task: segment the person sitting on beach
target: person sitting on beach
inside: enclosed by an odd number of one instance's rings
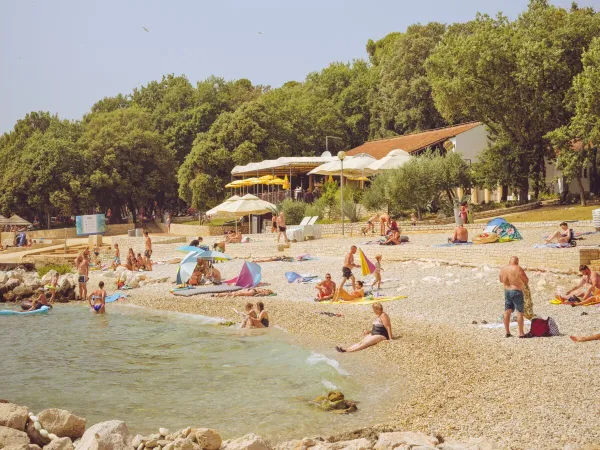
[[[367,226],[362,230],[363,235],[366,235],[371,230],[374,234],[375,228],[375,222],[379,221],[379,216],[380,215],[376,214],[369,218],[367,222]]]
[[[50,284],[46,288],[50,291],[51,295],[49,302],[49,304],[53,304],[55,299],[56,293],[58,289],[58,285],[59,275],[58,273],[55,273],[52,277]]]
[[[398,228],[393,228],[385,241],[380,243],[380,245],[399,245],[401,244],[400,231]]]
[[[205,275],[205,270],[203,266],[199,264],[197,264],[187,284],[191,286],[197,286],[204,283],[201,283]]]
[[[464,226],[463,224],[458,224],[460,225],[457,225],[454,231],[452,238],[449,238],[448,241],[450,243],[459,244],[468,242],[468,231]]]
[[[265,309],[263,301],[258,301],[255,306],[255,314],[257,314],[257,317],[247,316],[246,327],[248,328],[265,328],[269,327],[269,317],[268,313]]]
[[[332,299],[334,294],[336,290],[336,286],[335,282],[333,282],[331,278],[331,274],[327,273],[324,280],[318,283],[314,288],[318,290],[316,301],[322,301]]]
[[[114,244],[115,254],[112,264],[111,263],[111,267],[114,271],[120,265],[121,265],[120,255],[120,251],[117,243]]]
[[[213,264],[209,261],[208,266],[206,273],[207,278],[214,284],[221,284],[222,278],[222,276],[219,270],[215,268]]]
[[[94,246],[93,251],[94,255],[95,255],[94,264],[96,267],[101,266],[101,261],[99,257],[100,253],[100,249],[98,246]]]
[[[391,322],[389,316],[384,312],[381,303],[374,303],[372,306],[374,312],[376,316],[372,329],[364,332],[364,338],[359,342],[345,349],[339,346],[334,347],[337,351],[342,353],[347,352],[356,352],[377,344],[378,343],[385,340],[393,340]]]
[[[200,236],[198,236],[197,239],[198,243],[196,246],[201,249],[205,251],[209,251],[209,247],[205,245],[203,245],[203,238]]]
[[[241,328],[250,328],[252,323],[249,319],[257,319],[256,311],[254,311],[253,306],[253,304],[248,302],[245,306],[245,314],[243,314],[244,318],[242,321],[240,325]]]
[[[248,289],[245,289],[233,292],[226,292],[214,294],[211,296],[216,297],[255,297],[270,296],[274,294],[272,290],[260,288],[252,288]]]
[[[47,296],[43,288],[38,288],[39,294],[38,298],[34,299],[30,308],[25,311],[31,311],[40,309],[43,306],[52,306],[48,304]]]
[[[356,281],[357,287],[350,293],[346,291],[343,287],[343,285],[338,288],[332,300],[333,302],[337,302],[340,298],[344,301],[350,301],[365,297],[364,288],[364,283],[361,281]]]
[[[227,243],[241,243],[242,239],[242,233],[240,232],[231,232],[233,233],[229,234],[225,241]]]
[[[549,236],[545,241],[546,245],[547,244],[554,242],[561,244],[561,243],[566,244],[573,240],[572,231],[568,228],[568,224],[566,222],[562,222],[559,229]]]
[[[98,289],[91,293],[88,299],[89,304],[91,308],[95,313],[100,314],[105,313],[105,306],[106,292],[104,289],[104,282],[100,281],[98,285]]]
[[[584,336],[570,336],[570,339],[575,342],[585,342],[597,340],[600,340],[600,334],[594,334],[596,335]]]
[[[131,271],[135,269],[136,264],[137,266],[137,260],[136,260],[134,252],[132,248],[129,248],[125,263],[123,265],[126,269]]]
[[[562,301],[569,302],[573,306],[584,306],[587,304],[596,300],[595,296],[600,288],[600,274],[591,270],[588,266],[583,264],[579,266],[579,271],[581,275],[580,283],[574,288],[567,292],[565,296],[558,296]]]
[[[136,259],[136,265],[137,269],[135,270],[145,270],[146,268],[144,259],[141,254],[142,253],[138,253]]]

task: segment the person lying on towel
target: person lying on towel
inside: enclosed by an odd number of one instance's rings
[[[452,238],[449,238],[447,242],[457,244],[463,243],[467,243],[468,241],[468,230],[461,224],[455,228]]]
[[[354,292],[348,293],[341,285],[337,290],[334,296],[332,302],[336,302],[340,299],[344,301],[349,301],[359,299],[365,297],[364,291],[364,287],[363,289],[364,284],[361,280],[356,282],[357,288],[352,291]]]

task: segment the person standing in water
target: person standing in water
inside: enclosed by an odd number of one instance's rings
[[[100,281],[98,285],[98,289],[91,293],[88,299],[90,306],[95,313],[100,314],[105,313],[105,308],[106,292],[104,289],[104,282]]]
[[[87,282],[89,278],[89,249],[83,252],[82,258],[77,267],[78,271],[79,298],[84,301],[87,297]]]
[[[525,336],[524,329],[524,287],[529,281],[525,271],[520,267],[518,257],[514,256],[509,259],[509,264],[503,267],[500,273],[499,280],[504,285],[505,299],[504,324],[507,338],[512,336],[510,332],[510,322],[512,313],[516,310],[519,335],[520,339]]]

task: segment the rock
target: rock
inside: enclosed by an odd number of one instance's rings
[[[16,296],[12,291],[10,292],[6,292],[3,296],[4,301],[9,302],[15,302],[16,300]]]
[[[21,444],[19,445],[8,446],[3,448],[1,449],[3,450],[41,450],[41,449],[38,445],[34,444]]]
[[[465,442],[459,442],[450,440],[446,441],[438,446],[438,449],[447,450],[496,450],[498,447],[494,444],[481,438],[472,438]]]
[[[200,450],[201,447],[188,438],[177,438],[176,440],[170,443],[163,447],[163,450]]]
[[[81,439],[76,446],[76,450],[131,450],[131,441],[128,428],[124,422],[116,420],[104,422],[96,424],[85,431]]]
[[[15,287],[12,291],[12,293],[16,296],[24,297],[28,297],[32,296],[34,291],[31,287],[24,284],[19,284],[19,285]]]
[[[23,284],[28,287],[34,291],[41,286],[42,286],[41,280],[40,280],[37,278],[29,278],[25,280]]]
[[[61,276],[58,281],[57,287],[59,292],[64,294],[65,293],[70,289],[76,285],[72,284],[68,273],[65,275]]]
[[[133,447],[136,448],[138,450],[143,450],[145,448],[144,443],[140,443],[137,447]]]
[[[28,445],[30,442],[28,435],[24,431],[16,430],[16,429],[4,426],[0,426],[0,449],[10,446]]]
[[[216,430],[212,429],[204,428],[196,428],[191,430],[189,434],[194,437],[195,442],[204,450],[219,450],[222,443],[222,439]]]
[[[28,420],[26,427],[26,432],[31,442],[40,446],[43,447],[49,443],[50,439],[41,435],[39,431],[35,427],[34,422]]]
[[[222,446],[220,450],[271,450],[271,446],[269,442],[261,437],[251,433],[239,438],[225,441]]]
[[[344,400],[344,396],[341,392],[337,391],[333,391],[328,393],[327,397],[330,402],[336,402]]]
[[[343,441],[332,443],[330,448],[333,450],[369,450],[373,449],[374,445],[374,441],[364,438],[353,440],[347,441]]]
[[[164,447],[172,442],[172,440],[168,439],[162,439],[157,441],[159,447]]]
[[[58,439],[52,440],[49,444],[44,447],[44,450],[74,450],[74,446],[70,438],[66,437],[59,437]]]
[[[0,272],[0,283],[4,284],[8,279],[9,278],[6,273],[7,272],[1,271]]]
[[[158,439],[152,439],[146,442],[145,443],[145,447],[148,448],[153,448],[158,446]]]
[[[10,403],[2,403],[0,406],[0,426],[3,426],[16,429],[20,431],[25,431],[25,427],[28,417],[28,411],[26,407],[21,406]]]
[[[44,429],[51,433],[55,434],[59,437],[68,437],[74,440],[82,437],[85,431],[86,423],[86,419],[76,416],[68,411],[54,408],[43,410],[38,415],[39,421]]]
[[[20,280],[18,280],[14,278],[10,278],[5,282],[5,286],[8,291],[11,291],[16,287],[21,284]]]
[[[144,443],[145,442],[145,438],[140,434],[138,434],[133,438],[132,442],[132,446],[135,448],[139,447],[139,445]]]
[[[164,428],[159,428],[159,434],[162,436],[168,436],[166,435],[170,434],[170,431],[168,429]]]
[[[188,437],[190,434],[192,430],[192,428],[191,427],[187,427],[180,432],[180,433],[182,437]]]
[[[375,450],[391,450],[401,446],[405,446],[408,448],[419,446],[429,446],[434,447],[440,443],[437,438],[420,433],[412,432],[389,432],[387,433],[381,433],[374,447]]]
[[[42,283],[47,284],[49,284],[50,283],[52,279],[57,273],[55,270],[51,269],[41,278]]]

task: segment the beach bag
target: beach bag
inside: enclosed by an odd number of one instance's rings
[[[549,326],[548,321],[540,318],[535,318],[531,320],[531,327],[529,333],[525,336],[530,337],[547,337],[551,335]]]
[[[550,317],[548,317],[547,322],[548,322],[549,330],[549,335],[552,336],[559,336],[560,334],[558,327],[554,319]]]

